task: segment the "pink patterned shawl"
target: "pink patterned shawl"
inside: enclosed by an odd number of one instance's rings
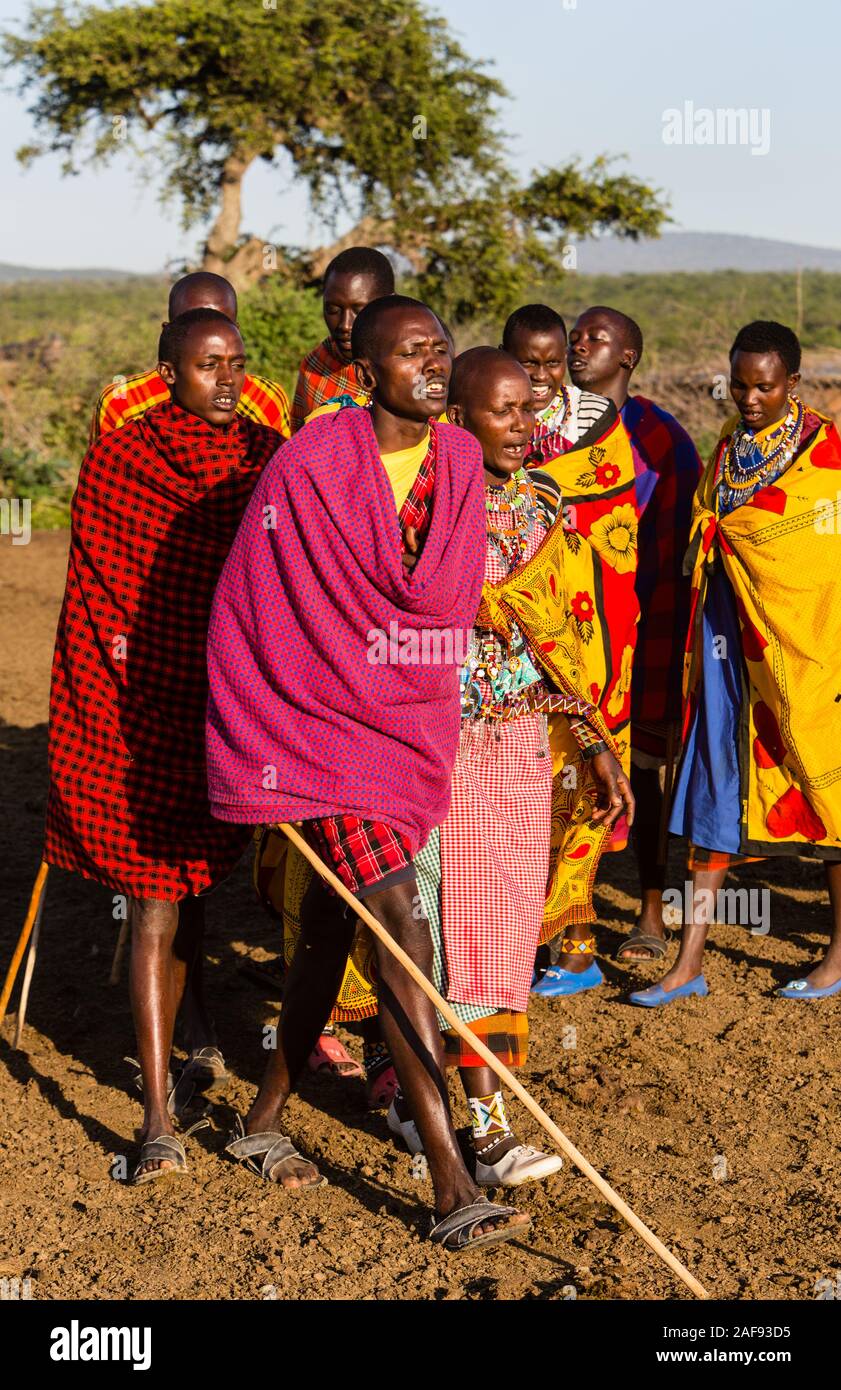
[[[280,448],[264,472],[244,516],[215,594],[208,639],[210,694],[207,735],[209,790],[213,815],[222,820],[252,824],[348,813],[379,820],[407,834],[414,852],[447,814],[459,726],[458,671],[479,602],[485,562],[484,490],[481,451],[474,438],[456,426],[433,424],[436,470],[431,523],[415,570],[407,579],[401,563],[401,535],[393,495],[367,409],[348,408],[312,421]],[[404,660],[374,661],[376,632],[391,636],[391,657],[403,652]],[[406,661],[425,641],[432,661]],[[439,645],[422,636],[431,629],[443,634]]]

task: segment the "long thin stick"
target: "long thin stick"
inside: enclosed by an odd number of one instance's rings
[[[109,980],[109,985],[114,986],[119,983],[123,958],[130,930],[128,918],[122,921],[114,953]]]
[[[36,918],[49,867],[46,861],[42,861],[34,885],[26,918],[9,967],[0,996],[0,1027],[4,1021],[10,997]]]
[[[16,1030],[13,1045],[16,1050],[20,1047],[27,1010],[29,994],[37,956],[38,944],[46,894],[42,893],[39,901],[30,944],[27,956],[17,1014]]]
[[[423,973],[364,904],[357,899],[325,864],[294,827],[283,822],[279,827],[307,859],[322,879],[334,889],[398,961],[436,1007],[443,1018],[470,1046],[520,1100],[556,1144],[652,1249],[698,1298],[706,1299],[708,1294],[699,1282],[640,1219],[554,1123],[517,1079],[458,1017]]]
[[[657,862],[659,866],[666,866],[668,853],[668,826],[671,807],[674,777],[675,761],[676,728],[675,724],[669,724],[666,739],[666,754],[664,774],[664,782],[658,840],[658,857]]]

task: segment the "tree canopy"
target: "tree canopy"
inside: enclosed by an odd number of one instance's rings
[[[159,0],[155,3],[59,4],[32,7],[22,31],[3,35],[5,58],[28,96],[39,142],[18,152],[25,163],[47,152],[61,153],[65,172],[132,152],[165,198],[179,200],[186,228],[214,217],[204,248],[204,267],[225,273],[241,288],[265,271],[264,237],[242,235],[241,180],[254,161],[283,162],[307,185],[314,209],[335,226],[350,217],[354,229],[325,248],[282,247],[281,269],[302,283],[318,278],[334,251],[359,240],[394,251],[411,265],[419,292],[434,293],[443,310],[457,315],[489,309],[546,270],[557,270],[564,236],[609,229],[624,235],[656,234],[666,215],[659,193],[629,175],[615,175],[604,159],[585,169],[575,162],[519,181],[508,166],[498,113],[505,89],[456,42],[447,21],[427,11],[419,0],[344,0],[340,7],[309,0],[230,4],[230,0]]]

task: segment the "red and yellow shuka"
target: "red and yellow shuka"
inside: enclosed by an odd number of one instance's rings
[[[485,587],[478,621],[506,635],[514,619],[552,682],[562,691],[592,701],[596,712],[588,715],[628,772],[630,759],[630,704],[631,674],[639,609],[634,586],[637,557],[637,510],[634,467],[628,436],[617,417],[595,443],[553,459],[531,474],[538,497],[554,523],[534,557],[500,584]],[[611,833],[590,823],[597,793],[591,771],[572,735],[566,714],[551,714],[548,720],[554,767],[552,860],[543,933],[545,941],[570,925],[595,920],[591,894],[598,862]],[[613,838],[611,849],[624,846],[628,831]]]
[[[740,779],[740,854],[758,856],[800,853],[806,845],[820,857],[837,858],[841,840],[841,441],[833,421],[807,408],[800,450],[782,474],[727,515],[717,516],[716,493],[722,457],[731,433],[727,429],[696,494],[690,555],[694,553],[692,612],[684,677],[686,734],[695,715],[704,654],[702,619],[710,565],[718,558],[735,597],[742,643],[742,700],[739,759]]]

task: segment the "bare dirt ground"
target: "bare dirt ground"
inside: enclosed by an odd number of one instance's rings
[[[116,935],[110,891],[54,870],[50,878],[38,961],[22,1049],[12,1050],[13,1016],[0,1037],[0,1276],[30,1278],[34,1298],[233,1298],[444,1299],[681,1298],[689,1294],[569,1164],[549,1183],[521,1188],[516,1201],[535,1218],[529,1237],[516,1244],[458,1257],[431,1248],[422,1237],[432,1194],[429,1182],[413,1179],[410,1158],[391,1144],[383,1114],[366,1112],[361,1084],[311,1078],[290,1105],[288,1127],[300,1148],[318,1161],[330,1185],[305,1195],[285,1194],[221,1158],[229,1104],[244,1109],[263,1066],[262,1031],[278,1007],[236,968],[245,956],[271,956],[275,932],[253,901],[246,864],[211,900],[207,974],[210,998],[235,1080],[207,1129],[188,1140],[189,1176],[135,1189],[111,1178],[115,1155],[132,1163],[140,1106],[128,1088],[133,1037],[126,983],[110,988],[107,981]],[[531,1005],[532,1050],[522,1079],[573,1140],[716,1297],[814,1299],[816,1282],[841,1268],[839,1238],[838,997],[815,1006],[778,1001],[770,992],[818,954],[826,939],[828,907],[819,870],[808,863],[758,865],[741,872],[740,882],[772,891],[771,936],[753,936],[743,927],[718,927],[707,960],[710,995],[647,1014],[624,1003],[629,985],[658,978],[658,966],[615,967],[608,957],[633,921],[636,906],[633,863],[624,855],[611,857],[597,892],[607,983],[577,1000]],[[0,768],[0,964],[5,973],[39,861],[44,807],[49,664],[64,579],[67,534],[39,534],[24,548],[0,540]],[[536,1128],[511,1100],[519,1130],[537,1140]],[[682,855],[674,848],[669,881],[683,883]],[[467,1107],[452,1089],[459,1124]]]

